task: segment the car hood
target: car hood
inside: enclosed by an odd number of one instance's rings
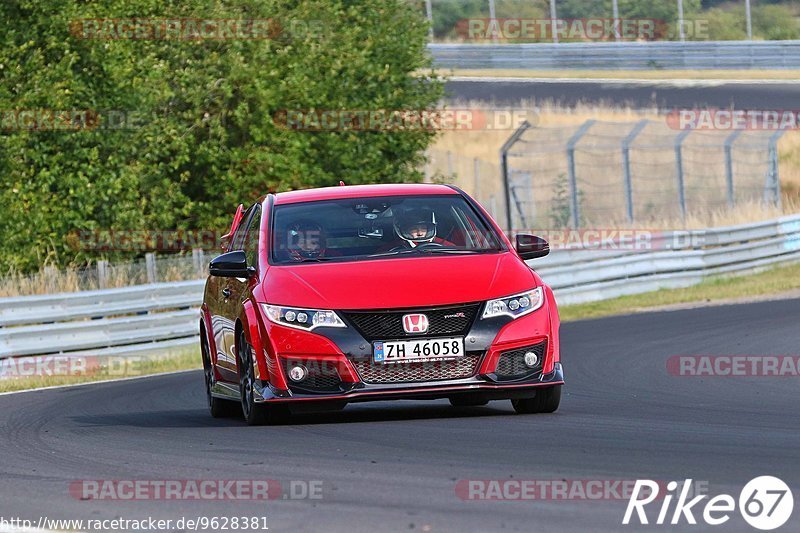
[[[330,309],[379,309],[435,306],[480,301],[510,295],[530,289],[542,282],[514,253],[505,252],[497,254],[463,255],[398,258],[347,262],[321,263],[307,263],[299,265],[271,266],[265,275],[259,300],[273,304],[300,307]]]

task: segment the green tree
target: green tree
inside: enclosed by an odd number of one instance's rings
[[[425,80],[412,74],[431,65],[426,52],[427,22],[416,8],[404,0],[303,0],[193,0],[110,0],[100,5],[77,0],[3,0],[0,9],[0,114],[0,195],[4,210],[0,219],[0,268],[34,269],[47,259],[61,264],[92,259],[96,254],[76,248],[68,236],[78,231],[105,228],[128,230],[215,229],[226,227],[235,206],[270,191],[335,184],[341,179],[351,183],[419,181],[423,153],[435,133],[428,131],[372,132],[362,131],[312,132],[285,129],[272,118],[283,110],[326,110],[425,109],[433,107],[442,95],[442,84],[435,75]],[[181,40],[87,39],[75,34],[75,21],[89,18],[218,19],[270,19],[281,28],[268,39]],[[76,131],[35,131],[18,127],[13,120],[19,110],[123,110],[139,122],[126,129],[89,128]]]

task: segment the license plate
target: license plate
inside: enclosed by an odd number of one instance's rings
[[[374,363],[398,363],[439,361],[458,358],[465,355],[464,338],[444,338],[442,339],[423,339],[375,342],[373,347]]]

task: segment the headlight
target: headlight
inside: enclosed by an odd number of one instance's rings
[[[332,327],[343,328],[347,326],[333,310],[322,310],[298,308],[265,304],[261,304],[268,319],[274,323],[286,326],[309,331],[313,330],[318,327]]]
[[[513,318],[517,318],[532,312],[540,308],[544,302],[543,287],[537,287],[537,288],[527,292],[508,297],[487,301],[481,319],[485,319],[500,316],[509,316]]]

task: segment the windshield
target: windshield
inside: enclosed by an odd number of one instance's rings
[[[399,196],[321,201],[275,206],[273,226],[272,261],[278,264],[398,257],[426,254],[472,254],[497,252],[503,250],[498,237],[461,195],[427,196]]]

